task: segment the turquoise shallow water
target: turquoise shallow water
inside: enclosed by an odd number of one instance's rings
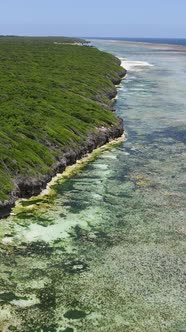
[[[128,68],[128,75],[118,88],[118,98],[115,106],[119,115],[124,118],[127,140],[116,147],[103,152],[95,161],[90,163],[75,176],[63,183],[56,186],[57,196],[55,201],[48,210],[36,217],[31,213],[21,214],[0,222],[1,239],[0,250],[1,255],[0,268],[0,330],[5,331],[35,332],[112,331],[133,332],[186,331],[185,264],[185,245],[186,227],[185,220],[186,192],[185,166],[186,82],[186,57],[184,52],[171,50],[155,45],[143,45],[115,44],[109,41],[98,41],[93,43],[101,49],[110,52],[121,58],[124,66]]]

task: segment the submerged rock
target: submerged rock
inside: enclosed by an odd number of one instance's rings
[[[64,314],[65,319],[66,318],[71,319],[82,319],[86,317],[88,315],[83,311],[82,311],[74,309],[73,311],[73,309],[68,311]]]

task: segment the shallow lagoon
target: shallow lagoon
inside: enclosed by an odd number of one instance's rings
[[[72,178],[55,186],[56,196],[46,211],[34,213],[29,211],[0,222],[1,238],[0,250],[1,254],[0,271],[0,330],[5,331],[35,332],[118,331],[134,332],[186,331],[185,308],[185,240],[186,232],[185,217],[186,195],[185,163],[186,83],[186,53],[170,51],[156,46],[115,44],[110,42],[98,41],[95,45],[120,57],[128,69],[128,75],[119,88],[116,106],[119,115],[124,118],[127,135],[127,141],[105,151]]]

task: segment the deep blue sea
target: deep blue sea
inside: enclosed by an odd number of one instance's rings
[[[126,139],[116,146],[108,149],[69,178],[59,180],[58,184],[53,188],[57,195],[55,201],[42,198],[24,202],[17,207],[16,214],[0,222],[0,331],[41,332],[186,332],[186,280],[185,276],[186,256],[186,147],[186,48],[182,45],[186,40],[157,40],[145,39],[131,41],[113,40],[92,40],[93,45],[120,58],[122,66],[127,69],[127,74],[118,87],[118,94],[115,103],[116,112],[124,121]],[[171,42],[171,46],[164,45]]]

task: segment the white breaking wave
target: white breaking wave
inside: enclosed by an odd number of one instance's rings
[[[127,71],[131,71],[133,72],[137,71],[141,71],[146,67],[151,67],[155,66],[145,61],[131,61],[120,59],[121,61],[121,66],[127,70]]]

